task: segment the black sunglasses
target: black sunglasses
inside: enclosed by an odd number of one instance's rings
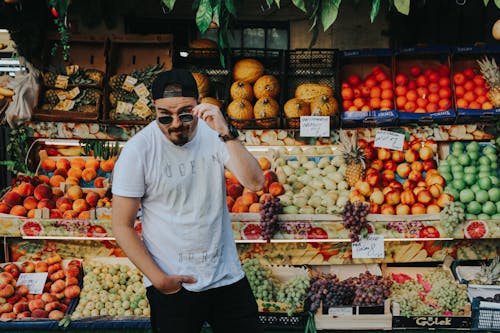
[[[194,116],[191,114],[180,114],[178,117],[182,123],[189,123],[193,121],[194,120]],[[158,117],[158,120],[161,124],[168,125],[172,123],[174,118],[172,117],[174,116],[166,115],[164,116]]]

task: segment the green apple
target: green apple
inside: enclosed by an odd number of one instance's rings
[[[476,174],[477,170],[478,169],[474,166],[468,166],[464,168],[464,173],[468,174],[468,173],[472,174]]]
[[[474,184],[469,188],[472,190],[475,192],[476,192],[480,190],[480,188],[478,184]]]
[[[477,214],[481,213],[482,209],[482,208],[481,204],[476,201],[472,201],[468,203],[466,207],[467,209],[467,213],[474,214],[478,215]]]
[[[476,161],[478,160],[480,156],[479,152],[468,152],[468,154],[471,160],[475,162]]]
[[[474,192],[470,189],[464,189],[460,191],[459,199],[460,197],[460,202],[464,203],[468,203],[474,200],[475,196],[474,197]]]
[[[490,200],[490,198],[488,192],[485,190],[480,190],[476,192],[475,193],[475,197],[476,201],[480,203],[484,203]]]
[[[455,203],[456,205],[461,207],[465,212],[466,207],[467,206],[463,203],[459,201],[456,201]]]
[[[492,163],[496,163],[498,159],[497,155],[495,154],[488,154],[484,155],[487,156],[490,160]]]
[[[500,201],[497,201],[496,203],[497,213],[500,213]]]
[[[450,183],[453,179],[453,176],[449,173],[440,173],[443,178],[445,179],[446,183]]]
[[[448,186],[444,189],[444,193],[446,193],[450,194],[455,198],[453,199],[458,200],[459,196],[459,192],[453,187],[452,186]]]
[[[483,178],[479,178],[478,183],[479,187],[484,190],[488,190],[492,187],[492,183],[490,178],[488,177],[481,177]]]
[[[496,154],[496,150],[494,146],[488,145],[484,147],[482,151],[483,155],[494,154],[492,155]]]
[[[449,164],[447,160],[443,160],[439,161],[439,166],[449,166]]]
[[[491,162],[489,158],[488,157],[483,155],[479,159],[479,164],[482,165],[487,165],[489,166]]]
[[[500,220],[500,213],[497,213],[493,215],[491,217],[492,220]]]
[[[500,201],[500,188],[496,187],[492,187],[492,188],[488,190],[489,200],[498,204]]]
[[[446,173],[450,173],[451,171],[451,169],[449,165],[440,165],[438,168],[439,173],[441,174]]]
[[[463,179],[454,179],[452,182],[453,187],[459,191],[463,190],[464,189],[466,185]]]
[[[480,146],[478,142],[474,141],[473,141],[469,143],[465,148],[467,152],[479,152],[480,150]]]
[[[477,219],[477,215],[475,214],[471,214],[467,213],[466,215],[465,213],[465,219],[468,220],[475,220]]]
[[[494,203],[490,201],[486,201],[482,206],[482,211],[484,214],[493,215],[497,212],[495,203]]]
[[[489,164],[483,164],[479,166],[479,172],[482,172],[489,173],[491,169]]]
[[[478,214],[477,219],[480,220],[490,220],[490,215],[482,213],[480,214]]]
[[[468,186],[469,184],[469,186],[475,183],[477,179],[475,173],[465,173],[463,179]]]
[[[464,151],[464,145],[463,143],[459,141],[455,141],[452,145],[452,151],[455,152],[460,152],[460,153]]]
[[[458,164],[458,160],[457,156],[453,155],[448,155],[447,158],[448,163],[452,166]]]
[[[459,155],[458,158],[459,164],[463,166],[467,166],[470,165],[471,161],[469,155],[464,153],[464,154]]]
[[[461,172],[463,172],[464,169],[462,165],[458,164],[454,165],[451,168],[452,173]]]

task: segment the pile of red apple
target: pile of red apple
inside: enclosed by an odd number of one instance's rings
[[[346,111],[361,111],[384,110],[392,110],[394,105],[393,98],[394,98],[393,83],[390,75],[383,70],[381,66],[374,66],[369,74],[362,80],[358,75],[349,75],[347,79],[342,82],[341,88],[341,92],[343,108]]]
[[[62,319],[72,299],[77,298],[80,294],[79,279],[81,272],[81,262],[78,260],[70,260],[66,267],[63,269],[61,257],[57,253],[53,253],[48,256],[47,261],[40,261],[36,262],[26,261],[19,264],[13,263],[9,263],[3,266],[0,275],[0,319],[45,318],[56,320]],[[48,277],[42,294],[30,294],[28,286],[16,284],[20,273],[33,273],[35,272],[48,272]]]
[[[264,180],[264,189],[258,192],[254,192],[244,187],[232,173],[227,168],[224,172],[226,181],[226,200],[229,212],[238,213],[244,213],[248,212],[253,213],[258,213],[260,209],[260,204],[268,200],[283,194],[285,190],[282,184],[278,182],[278,178],[275,172],[270,169],[271,167],[270,161],[265,157],[260,157],[258,161],[263,172]]]
[[[104,189],[98,193],[92,190],[82,188],[80,185],[68,183],[64,193],[59,183],[55,186],[49,182],[54,176],[50,179],[43,175],[32,177],[18,175],[17,182],[13,184],[11,189],[4,196],[0,202],[0,213],[10,214],[16,216],[33,218],[37,209],[44,208],[48,208],[50,212],[49,218],[86,219],[90,219],[90,211],[96,207],[111,207],[111,199],[105,196],[107,190]]]
[[[410,68],[408,74],[402,73],[397,73],[395,77],[395,84],[396,106],[399,112],[409,112],[420,113],[444,111],[452,108],[452,93],[449,66],[443,64],[434,69],[430,68],[424,68],[415,65]]]
[[[494,108],[489,97],[489,89],[486,81],[481,73],[476,73],[472,68],[468,67],[462,71],[454,73],[453,78],[454,87],[456,99],[456,104],[457,108],[479,109],[488,110]]]
[[[364,179],[357,182],[350,194],[350,201],[370,201],[370,213],[377,214],[402,215],[439,213],[449,201],[453,201],[453,197],[444,192],[445,180],[438,172],[435,157],[437,150],[437,145],[435,141],[429,140],[422,142],[417,138],[409,143],[405,141],[404,150],[400,151],[373,147],[373,142],[369,143],[360,138],[359,144],[365,152],[367,163],[366,175]]]

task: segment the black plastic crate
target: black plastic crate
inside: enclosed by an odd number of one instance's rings
[[[292,329],[303,330],[307,323],[308,315],[304,313],[294,314],[289,316],[285,313],[259,312],[258,317],[261,324],[267,329]]]
[[[472,330],[485,330],[492,331],[490,330],[500,331],[500,303],[484,302],[477,298],[475,298],[472,303]]]

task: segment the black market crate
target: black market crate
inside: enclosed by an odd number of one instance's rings
[[[228,84],[230,80],[230,72],[226,64],[228,59],[227,52],[217,49],[204,49],[183,47],[185,48],[175,48],[173,56],[173,68],[183,68],[194,73],[202,73],[209,81],[209,90],[207,95],[202,97],[211,97],[215,98],[221,102],[221,104],[225,104],[226,92],[229,88]]]
[[[500,331],[500,303],[497,303],[484,301],[479,298],[474,298],[472,304],[472,329],[475,330]]]
[[[295,91],[299,85],[309,83],[326,85],[331,87],[334,92],[334,97],[340,105],[340,98],[338,80],[338,61],[339,51],[336,49],[295,49],[287,51],[287,66],[286,81],[285,102],[295,97]],[[300,117],[290,118],[283,116],[284,124],[284,128],[300,128]],[[338,128],[340,121],[339,114],[340,108],[336,114],[330,117],[330,129]]]
[[[303,330],[307,323],[309,317],[307,313],[300,313],[289,315],[285,313],[263,312],[258,312],[258,318],[261,324],[267,329],[282,329]]]
[[[278,128],[282,128],[282,115],[285,95],[286,79],[286,55],[285,50],[271,49],[239,48],[232,48],[227,58],[227,67],[230,71],[227,81],[228,83],[226,91],[226,95],[224,109],[229,105],[232,100],[230,94],[230,87],[234,81],[233,76],[233,67],[240,60],[248,58],[258,60],[264,67],[264,75],[272,75],[276,77],[279,82],[280,88],[279,94],[276,99],[279,106],[278,116],[276,117],[243,120],[231,118],[226,114],[228,121],[238,128],[243,129],[255,129]],[[254,106],[256,101],[255,99],[249,102]]]
[[[395,87],[395,97],[396,105],[399,115],[399,124],[403,125],[412,123],[420,125],[443,124],[454,124],[456,119],[453,97],[452,86],[440,86],[438,82],[431,81],[426,73],[434,72],[433,79],[447,78],[451,83],[451,69],[450,56],[451,50],[446,47],[423,47],[421,48],[410,48],[400,49],[396,51],[394,65],[395,83],[396,87],[400,81],[398,75],[404,75],[408,80],[408,90],[414,92],[412,98],[417,98],[413,102],[407,92],[404,96],[407,100],[404,106],[397,97],[403,97],[397,93],[399,88]],[[416,69],[416,66],[422,70],[417,76],[412,75],[412,69]],[[431,85],[437,91],[431,91],[427,89]],[[416,87],[410,88],[411,81]],[[448,98],[441,96],[447,96],[444,94],[449,94]]]
[[[346,50],[340,52],[339,76],[340,84],[340,92],[341,98],[340,102],[342,127],[375,127],[396,125],[398,120],[398,115],[395,108],[394,93],[390,94],[385,98],[386,102],[382,106],[382,95],[380,98],[380,105],[369,105],[367,93],[371,95],[371,90],[363,90],[363,85],[354,86],[348,83],[351,76],[358,76],[362,82],[368,78],[376,78],[376,74],[381,72],[385,74],[387,80],[391,82],[387,90],[393,89],[394,85],[393,78],[393,65],[394,53],[392,49],[367,49],[365,50]],[[353,93],[352,99],[344,92],[344,88],[351,88]],[[360,98],[363,102],[363,106],[355,104],[362,103],[356,98]]]
[[[470,316],[411,316],[407,317],[403,316],[398,316],[393,314],[392,324],[392,328],[398,328],[431,330],[432,329],[442,329],[465,330],[470,330],[472,321]]]
[[[472,104],[462,98],[464,93],[464,85],[458,85],[453,81],[454,74],[467,72],[472,73],[467,69],[472,69],[474,75],[481,75],[480,67],[477,61],[485,57],[492,58],[498,63],[500,63],[500,48],[490,47],[477,47],[472,46],[468,47],[457,47],[452,50],[451,62],[452,68],[452,77],[453,95],[457,113],[457,123],[462,124],[491,123],[500,121],[500,108],[494,106],[488,98],[484,95],[485,103],[478,103],[472,107],[468,106]],[[473,91],[477,102],[478,99],[476,91]],[[486,102],[490,102],[491,106],[490,108]],[[484,91],[484,86],[479,88]],[[471,82],[476,82],[474,78]]]

